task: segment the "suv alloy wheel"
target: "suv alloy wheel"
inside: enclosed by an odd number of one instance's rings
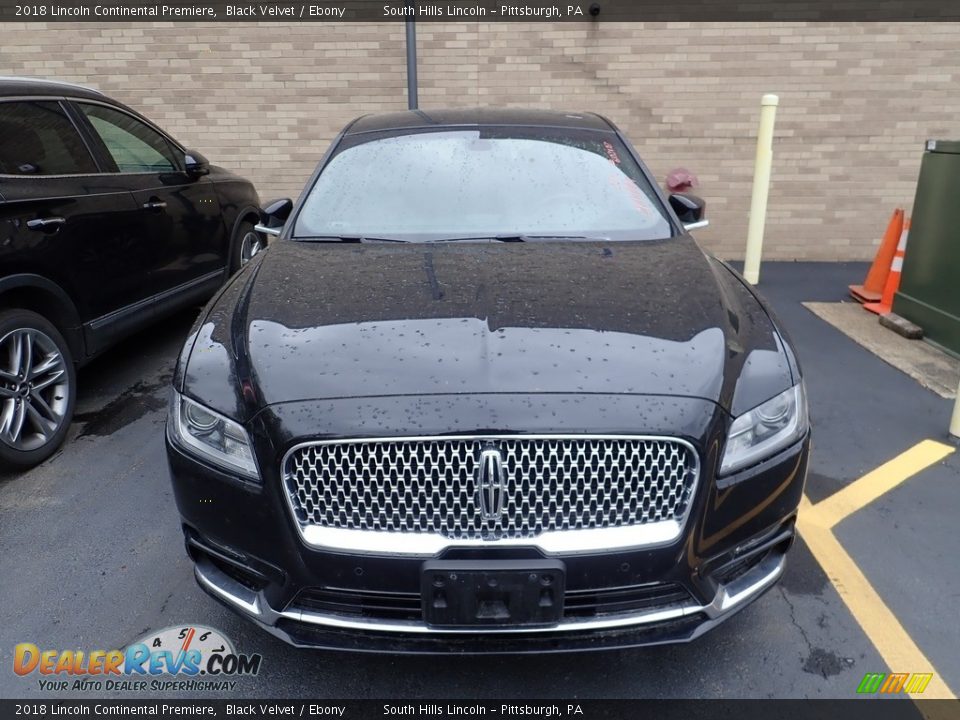
[[[59,447],[68,430],[75,403],[75,370],[70,350],[62,336],[52,324],[40,315],[26,310],[0,311],[0,464],[16,468],[25,468],[43,461]]]

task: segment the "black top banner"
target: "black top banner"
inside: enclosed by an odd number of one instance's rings
[[[41,22],[118,22],[195,21],[218,22],[232,21],[255,22],[358,22],[414,20],[418,22],[499,22],[526,21],[600,23],[615,21],[688,22],[750,21],[755,22],[819,21],[876,22],[960,20],[960,3],[955,0],[732,0],[603,0],[554,2],[550,0],[529,0],[525,2],[486,0],[306,0],[272,2],[268,0],[168,0],[164,2],[145,0],[64,0],[58,1],[0,0],[0,21]]]
[[[454,700],[436,699],[406,700],[243,700],[202,699],[78,700],[47,698],[32,700],[0,700],[0,720],[50,720],[78,717],[101,718],[155,718],[185,720],[208,720],[212,718],[271,720],[302,718],[309,720],[387,718],[428,718],[434,720],[453,718],[517,718],[524,720],[561,717],[573,720],[787,720],[950,720],[960,718],[960,702],[953,700],[866,699],[856,700],[599,700],[557,699]]]

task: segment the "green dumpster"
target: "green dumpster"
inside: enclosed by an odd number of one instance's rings
[[[960,356],[960,201],[960,141],[928,140],[921,164],[899,290],[894,297],[892,311],[922,327],[926,338],[955,355]]]

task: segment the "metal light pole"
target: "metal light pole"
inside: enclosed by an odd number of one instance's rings
[[[418,108],[417,53],[416,55],[416,37],[415,20],[408,18],[406,21],[406,52],[407,74],[408,108],[412,110]],[[407,6],[411,13],[415,12],[416,2],[411,2]]]

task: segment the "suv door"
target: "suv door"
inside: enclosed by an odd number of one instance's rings
[[[118,177],[101,174],[97,163],[60,100],[0,99],[0,196],[0,278],[19,273],[42,275],[69,293],[85,325],[106,326],[119,310],[143,304],[149,294],[145,279],[149,270],[136,235],[141,212]]]
[[[93,142],[101,146],[102,160],[123,178],[124,185],[132,190],[134,199],[142,214],[142,227],[151,266],[151,274],[148,283],[151,293],[158,296],[158,302],[194,293],[202,286],[216,286],[222,281],[228,255],[228,235],[221,216],[219,202],[211,182],[207,178],[191,176],[183,168],[183,150],[177,147],[164,135],[139,118],[114,106],[78,100],[73,103],[88,123]]]

